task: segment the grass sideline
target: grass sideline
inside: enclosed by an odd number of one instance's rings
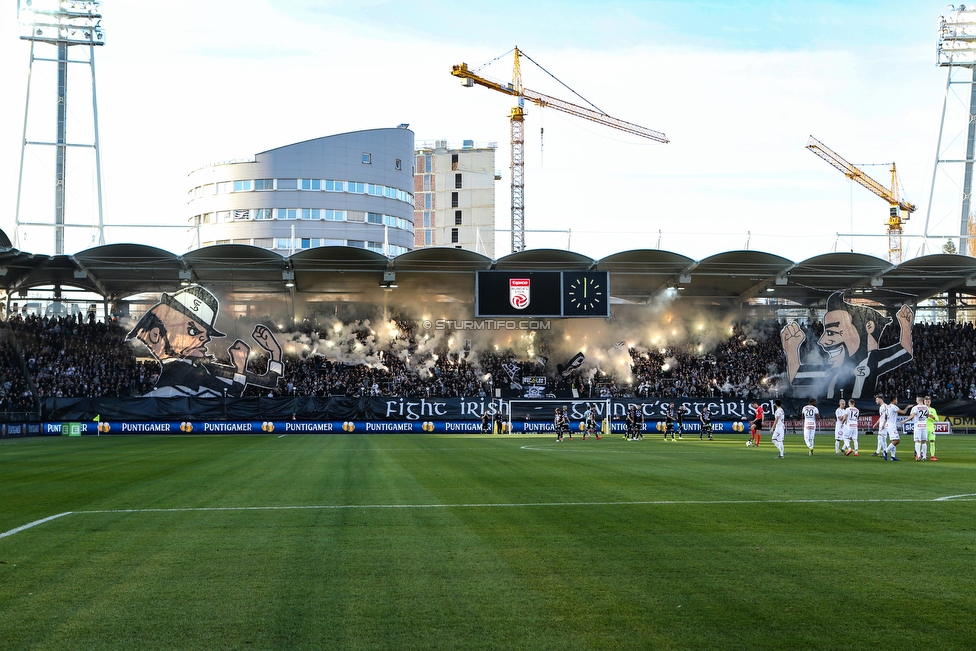
[[[606,439],[557,443],[550,436],[394,435],[183,436],[43,438],[0,441],[0,535],[51,516],[67,514],[0,538],[0,649],[931,649],[976,649],[976,437],[940,436],[938,462],[914,463],[906,440],[901,464],[872,459],[873,437],[863,435],[860,458],[834,456],[831,433],[821,432],[817,455],[808,457],[800,436],[787,435],[787,459],[776,460],[774,446],[745,447],[745,435],[718,435],[716,442]]]

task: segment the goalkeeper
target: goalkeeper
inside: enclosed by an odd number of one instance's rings
[[[927,425],[927,438],[929,453],[929,459],[932,461],[939,461],[936,457],[935,446],[936,439],[935,432],[935,422],[940,420],[938,413],[931,405],[931,396],[926,396],[924,403],[928,408]]]

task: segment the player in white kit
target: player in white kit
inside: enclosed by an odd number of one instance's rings
[[[809,454],[812,456],[814,452],[814,442],[819,415],[819,411],[816,405],[816,399],[810,399],[808,405],[803,407],[802,412],[804,419],[804,440],[809,450]]]
[[[855,405],[854,400],[848,401],[846,426],[847,430],[845,435],[846,443],[850,446],[845,453],[848,457],[853,452],[853,456],[858,456],[859,448],[858,438],[859,434],[858,430],[859,410]]]
[[[887,406],[882,395],[878,394],[875,399],[876,403],[879,407],[879,418],[877,422],[877,445],[876,452],[871,456],[881,456],[887,446],[887,421],[888,411]]]
[[[913,421],[914,425],[913,439],[915,444],[915,457],[916,461],[922,461],[926,460],[927,454],[927,438],[928,408],[924,403],[924,397],[918,395],[916,399],[917,403],[910,412],[910,417]]]
[[[785,414],[783,409],[781,400],[778,399],[774,401],[774,422],[772,430],[771,439],[779,452],[778,458],[783,459],[785,455],[784,436],[785,438]]]
[[[884,460],[899,461],[896,455],[896,448],[900,441],[900,433],[898,429],[898,422],[897,418],[899,414],[905,414],[904,410],[899,408],[897,404],[897,396],[893,396],[890,403],[887,406],[887,417],[886,421],[887,429],[887,436],[890,442],[883,453]]]
[[[846,400],[840,399],[838,408],[835,411],[835,454],[841,455],[841,443],[845,443],[845,450],[848,445],[844,435],[846,430],[846,421],[847,417]]]

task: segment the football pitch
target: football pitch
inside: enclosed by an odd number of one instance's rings
[[[911,440],[903,440],[900,464],[873,458],[874,437],[862,435],[860,457],[835,457],[832,432],[820,432],[816,455],[809,457],[799,435],[787,435],[787,458],[779,460],[766,436],[760,448],[745,447],[746,434],[665,442],[656,434],[634,443],[615,436],[558,443],[550,436],[314,435],[37,438],[0,441],[0,649],[975,649],[976,627],[976,437],[944,436],[938,440],[938,462],[914,463]]]

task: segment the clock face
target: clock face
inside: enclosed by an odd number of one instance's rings
[[[591,316],[607,316],[607,298],[605,282],[606,275],[602,273],[589,274],[567,275],[565,302],[566,312],[576,315]]]

